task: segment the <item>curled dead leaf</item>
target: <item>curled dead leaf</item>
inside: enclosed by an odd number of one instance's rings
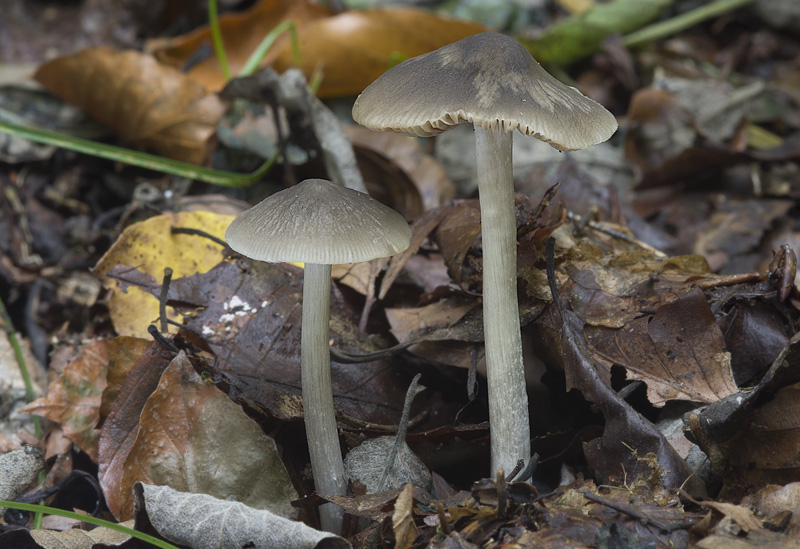
[[[75,54],[55,59],[41,66],[35,74],[35,79],[53,94],[78,107],[109,127],[123,140],[173,159],[200,164],[206,159],[216,123],[225,108],[222,101],[175,69],[159,63],[154,57],[132,50],[118,51],[108,47],[97,47],[83,50]]]

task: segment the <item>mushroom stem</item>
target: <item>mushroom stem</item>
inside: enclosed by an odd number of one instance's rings
[[[331,265],[306,264],[304,275],[301,340],[301,369],[303,406],[307,439],[315,486],[318,493],[328,495],[346,495],[346,485],[332,394],[329,343]],[[320,507],[320,521],[323,530],[340,535],[344,510],[340,506],[329,503]]]
[[[499,125],[487,130],[475,125],[477,174],[481,210],[481,223],[483,254],[483,314],[491,439],[492,471],[502,468],[507,471],[513,470],[520,458],[527,464],[530,460],[530,435],[529,414],[523,362],[517,293],[517,279],[516,266],[517,246],[512,161],[512,132],[505,131]]]

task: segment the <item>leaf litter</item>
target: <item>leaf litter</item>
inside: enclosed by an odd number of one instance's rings
[[[298,542],[302,545],[439,547],[656,545],[713,547],[733,543],[789,545],[796,532],[797,352],[796,230],[798,97],[787,83],[799,79],[790,60],[798,45],[771,28],[753,29],[741,11],[641,51],[627,50],[604,33],[642,24],[626,16],[633,2],[566,6],[576,14],[545,33],[540,49],[579,28],[597,54],[567,69],[582,87],[629,120],[619,161],[570,154],[539,162],[518,182],[517,215],[521,323],[526,344],[529,391],[536,396],[533,448],[541,458],[531,483],[486,474],[488,433],[482,365],[482,254],[478,202],[454,194],[447,173],[419,145],[401,136],[371,138],[355,127],[347,129],[369,190],[407,215],[414,229],[413,246],[386,264],[340,266],[332,288],[332,373],[339,426],[347,450],[392,434],[410,378],[422,372],[425,389],[415,401],[407,447],[432,471],[432,489],[406,487],[369,495],[356,479],[348,496],[330,499],[367,522],[360,533],[351,519],[342,537]],[[136,517],[138,527],[199,548],[210,535],[194,528],[206,517],[226,517],[231,528],[210,534],[264,539],[258,506],[313,523],[314,510],[326,497],[312,492],[301,420],[299,341],[302,268],[249,262],[202,237],[172,234],[172,226],[197,228],[220,237],[229,217],[173,211],[188,195],[173,181],[158,181],[150,174],[100,166],[122,182],[145,179],[161,198],[142,209],[127,208],[131,195],[91,182],[98,165],[70,158],[74,176],[48,180],[44,163],[4,175],[1,224],[12,237],[0,244],[0,290],[11,284],[12,316],[42,358],[54,344],[49,393],[25,409],[51,419],[40,445],[52,466],[47,480],[68,508],[94,509],[58,483],[76,471],[97,469],[108,507],[117,518]],[[267,30],[291,18],[299,28],[304,76],[323,69],[321,96],[357,93],[390,65],[485,27],[413,9],[335,13],[313,4],[264,1],[222,24],[235,68]],[[39,74],[128,141],[197,162],[208,161],[214,123],[225,107],[214,95],[148,57],[97,48],[44,65]],[[298,171],[325,176],[313,159],[321,147],[301,131],[312,113],[283,106],[264,102],[311,160]],[[203,31],[169,43],[157,56],[182,66],[209,36]],[[214,57],[207,57],[188,72],[213,90],[223,87]],[[253,190],[236,195],[252,201],[296,177],[288,166]],[[105,287],[80,293],[73,271],[92,266]],[[265,60],[282,69],[294,64],[285,35]],[[90,221],[101,203],[122,206],[118,226]],[[96,76],[122,86],[123,96],[93,99]],[[55,543],[3,529],[0,543]],[[121,104],[132,114],[154,101],[149,117],[116,117]],[[146,494],[173,489],[167,505],[156,505]],[[600,29],[591,23],[605,14],[624,19]],[[638,18],[648,19],[666,6],[654,1]],[[663,423],[677,420],[679,435],[661,433]],[[736,29],[752,42],[731,40]],[[420,32],[435,22],[443,31]],[[170,330],[152,329],[168,318]],[[267,139],[282,140],[279,126]],[[707,464],[689,461],[698,451]],[[257,498],[275,489],[271,502]]]

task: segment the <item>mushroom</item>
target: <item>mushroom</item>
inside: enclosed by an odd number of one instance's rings
[[[506,471],[514,470],[520,458],[528,465],[530,458],[530,429],[517,298],[516,253],[516,229],[513,192],[512,155],[512,133],[514,129],[544,141],[561,151],[582,149],[607,140],[617,129],[616,119],[605,108],[549,75],[521,45],[511,38],[498,33],[481,33],[463,39],[426,54],[408,60],[388,70],[363,91],[354,104],[353,117],[356,122],[376,131],[391,131],[426,137],[433,136],[465,122],[475,124],[477,175],[481,207],[483,254],[483,307],[493,474],[500,466]]]
[[[411,229],[400,214],[363,193],[342,187],[323,179],[308,179],[290,188],[277,192],[235,218],[226,231],[226,240],[232,249],[252,259],[268,262],[305,262],[304,275],[301,341],[301,369],[303,409],[310,457],[316,490],[325,495],[345,495],[346,485],[332,395],[329,346],[331,264],[355,263],[393,255],[406,249],[410,245]],[[327,503],[320,508],[322,529],[336,533],[340,532],[343,513],[341,507]]]

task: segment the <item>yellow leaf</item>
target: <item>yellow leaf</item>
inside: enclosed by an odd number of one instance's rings
[[[200,236],[181,234],[171,235],[171,226],[198,229],[224,240],[224,232],[235,216],[203,212],[186,212],[157,216],[128,227],[94,268],[94,273],[110,291],[109,308],[112,322],[119,335],[150,338],[146,328],[159,319],[159,302],[157,298],[138,287],[128,287],[126,292],[122,290],[118,281],[108,276],[109,270],[118,265],[130,266],[153,278],[156,285],[161,283],[165,266],[172,267],[174,279],[208,271],[221,261],[220,246],[210,240]],[[170,318],[177,320],[176,315],[167,313]],[[171,327],[171,331],[176,331],[175,327]]]

